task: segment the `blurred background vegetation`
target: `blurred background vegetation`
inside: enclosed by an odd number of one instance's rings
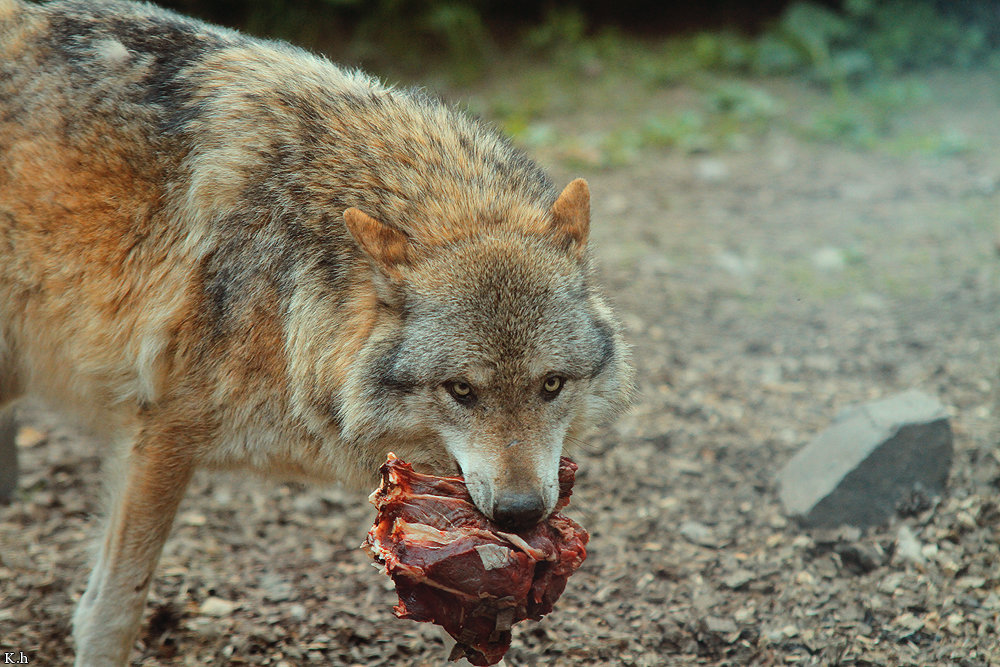
[[[535,150],[549,150],[552,158],[593,167],[627,164],[648,150],[677,149],[691,152],[738,149],[778,122],[814,140],[841,142],[861,149],[912,150],[947,153],[971,150],[972,141],[954,128],[908,129],[905,111],[931,101],[926,76],[978,75],[989,85],[1000,72],[1000,2],[993,0],[842,0],[838,2],[705,0],[699,3],[650,3],[633,0],[546,2],[483,0],[170,0],[162,3],[183,12],[259,35],[289,40],[345,64],[362,67],[394,83],[426,86],[458,99]],[[816,102],[805,117],[780,96],[781,83],[805,84]],[[593,125],[568,133],[558,125],[561,113],[588,108],[604,109]],[[659,95],[661,104],[648,104]]]

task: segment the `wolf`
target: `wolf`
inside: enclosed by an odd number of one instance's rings
[[[0,406],[26,395],[41,399],[88,425],[108,446],[109,509],[95,564],[73,618],[77,665],[126,665],[161,549],[194,469],[249,470],[265,476],[372,486],[388,450],[431,471],[464,474],[477,508],[503,526],[528,526],[550,513],[557,499],[557,467],[565,445],[629,405],[633,373],[619,324],[595,284],[589,246],[590,192],[582,178],[557,191],[541,169],[492,127],[419,90],[398,89],[284,43],[255,39],[147,5],[115,0],[63,0],[41,5],[0,0]]]

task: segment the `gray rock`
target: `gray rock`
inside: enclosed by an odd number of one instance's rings
[[[951,429],[945,408],[939,401],[919,391],[912,390],[884,399],[871,402],[846,410],[793,457],[777,475],[779,496],[787,513],[799,517],[804,524],[814,526],[834,526],[845,524],[863,527],[882,523],[892,516],[899,503],[916,492],[937,496],[945,489],[952,460],[953,442]]]

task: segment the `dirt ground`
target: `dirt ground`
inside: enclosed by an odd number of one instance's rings
[[[507,665],[1000,665],[1000,457],[995,415],[1000,339],[1000,260],[997,248],[1000,199],[1000,86],[986,75],[944,73],[927,78],[933,101],[907,116],[914,127],[949,125],[971,139],[971,150],[952,155],[855,149],[805,140],[778,125],[738,150],[706,153],[654,152],[625,167],[590,172],[554,167],[557,181],[586,175],[594,194],[593,239],[607,288],[634,347],[641,391],[637,406],[619,422],[596,432],[575,456],[581,467],[569,514],[591,531],[590,555],[549,618],[516,626]],[[358,547],[374,516],[363,492],[198,475],[162,557],[135,657],[142,665],[441,665],[452,645],[437,629],[393,618],[394,593]],[[911,388],[923,389],[950,406],[956,451],[947,495],[871,531],[806,531],[783,515],[774,488],[774,473],[844,406]],[[21,435],[22,491],[16,503],[0,509],[0,651],[24,651],[36,665],[70,665],[69,618],[84,585],[100,495],[99,447],[29,409]],[[757,82],[795,113],[808,114],[820,101],[802,83]],[[922,564],[900,558],[895,548],[903,526],[919,541]],[[564,125],[599,123],[607,108],[582,110]]]

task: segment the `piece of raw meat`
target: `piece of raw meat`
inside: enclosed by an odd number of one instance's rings
[[[462,477],[440,477],[419,473],[390,453],[381,470],[381,485],[369,498],[379,512],[364,546],[395,583],[400,602],[393,609],[397,617],[440,624],[457,642],[450,659],[467,658],[473,665],[491,665],[500,661],[511,644],[511,625],[526,618],[537,620],[552,610],[569,577],[585,560],[588,535],[579,525],[557,512],[569,503],[577,465],[563,456],[559,471],[560,494],[555,513],[532,528],[515,533],[505,532],[475,508]]]

